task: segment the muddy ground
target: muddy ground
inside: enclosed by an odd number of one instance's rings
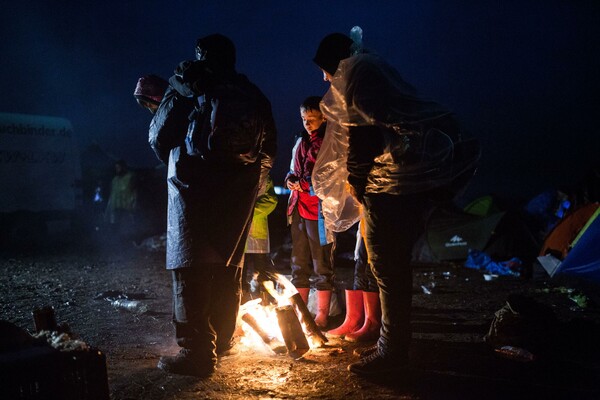
[[[471,399],[556,398],[575,399],[600,398],[598,380],[600,376],[598,333],[599,310],[591,296],[583,307],[570,298],[564,282],[552,282],[540,268],[535,269],[532,279],[501,277],[492,281],[485,281],[482,273],[456,265],[416,265],[414,271],[411,364],[403,372],[394,376],[380,376],[371,379],[359,378],[347,372],[346,367],[357,358],[352,354],[357,345],[338,340],[330,340],[325,347],[312,350],[299,360],[242,346],[238,354],[220,359],[217,372],[207,379],[169,375],[155,369],[159,355],[177,353],[170,321],[170,278],[164,267],[164,252],[129,244],[106,243],[102,245],[65,243],[58,242],[44,249],[22,252],[4,252],[0,259],[1,318],[33,333],[32,309],[47,305],[54,307],[58,322],[68,323],[73,333],[88,344],[101,350],[107,357],[108,382],[111,399],[317,399]],[[509,295],[515,293],[525,295],[550,308],[557,319],[542,332],[534,361],[526,362],[500,357],[483,339],[496,312],[504,305]],[[137,313],[113,307],[107,298],[119,294],[126,294],[147,306],[147,312]],[[337,277],[340,293],[352,274],[351,263],[341,260],[338,267]],[[290,273],[285,255],[276,254],[277,267],[282,274]],[[340,323],[342,315],[331,320],[332,328]]]

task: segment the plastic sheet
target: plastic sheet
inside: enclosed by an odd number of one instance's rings
[[[443,129],[454,122],[451,114],[436,103],[420,99],[413,87],[404,81],[396,70],[375,54],[363,53],[342,60],[321,103],[321,108],[328,121],[327,131],[313,171],[313,184],[317,195],[321,198],[324,217],[328,228],[337,232],[343,231],[360,219],[360,205],[347,191],[348,172],[346,166],[349,130],[353,126],[380,126],[383,136],[383,153],[377,157],[368,177],[366,192],[398,194],[419,192],[451,184],[457,177],[468,171],[472,171],[479,158],[478,144],[465,153],[463,146],[456,147],[462,140],[459,129]]]
[[[342,232],[347,230],[359,220],[361,215],[361,204],[353,198],[347,188],[348,172],[346,166],[348,142],[348,128],[339,125],[332,121],[328,121],[325,136],[313,169],[312,181],[315,193],[322,201],[321,206],[323,215],[325,220],[326,228],[334,232]]]

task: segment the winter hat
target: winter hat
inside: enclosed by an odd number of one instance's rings
[[[196,46],[196,54],[198,60],[205,60],[209,65],[222,70],[230,71],[235,69],[236,57],[236,51],[234,43],[230,39],[223,35],[219,34],[213,34],[198,39]]]
[[[328,73],[334,75],[341,60],[350,57],[352,54],[352,46],[354,43],[351,38],[341,33],[332,33],[323,38],[320,43],[313,61],[322,69]]]
[[[134,93],[134,97],[137,99],[159,105],[169,84],[167,81],[155,75],[147,75],[139,78]]]

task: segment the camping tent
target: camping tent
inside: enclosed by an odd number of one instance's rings
[[[597,211],[592,218],[593,219],[587,228],[578,240],[565,259],[559,266],[556,273],[576,276],[600,284],[600,220],[599,213]]]
[[[440,261],[463,260],[467,258],[469,249],[483,250],[489,241],[495,229],[499,222],[503,217],[505,213],[497,213],[490,216],[482,217],[462,212],[461,210],[452,210],[440,208],[434,211],[429,221],[425,234],[425,241],[424,245],[428,246],[432,256],[431,260],[420,260],[423,261]]]
[[[491,214],[497,213],[501,211],[498,207],[493,196],[491,195],[484,195],[474,200],[470,203],[464,207],[464,211],[470,214],[475,215],[482,216],[487,216]]]
[[[470,250],[477,250],[484,251],[495,260],[502,261],[517,257],[526,263],[533,261],[539,247],[526,225],[515,212],[510,211],[494,212],[488,215],[475,215],[456,208],[439,208],[434,211],[429,219],[425,233],[416,246],[413,255],[413,261],[424,262],[457,261],[466,259]]]
[[[566,215],[549,233],[544,241],[539,255],[544,256],[549,253],[551,253],[558,258],[562,260],[566,257],[570,249],[572,243],[582,229],[598,209],[600,203],[590,203],[581,207]]]
[[[575,276],[596,283],[600,283],[600,235],[600,208],[598,203],[590,203],[578,209],[561,221],[549,235],[542,248],[539,260],[542,265],[551,276],[561,274]]]

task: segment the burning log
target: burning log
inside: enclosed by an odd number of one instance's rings
[[[283,354],[287,351],[287,347],[277,339],[267,334],[260,326],[254,317],[250,313],[246,313],[242,315],[242,320],[255,331],[266,345],[268,345],[271,350],[277,354]]]
[[[295,307],[301,317],[302,321],[311,337],[317,346],[321,346],[329,340],[326,337],[320,330],[317,326],[311,314],[299,293],[296,293],[290,297],[289,300]]]
[[[276,308],[278,323],[288,351],[291,356],[297,359],[310,350],[310,347],[299,320],[294,309],[291,305],[284,305]]]

